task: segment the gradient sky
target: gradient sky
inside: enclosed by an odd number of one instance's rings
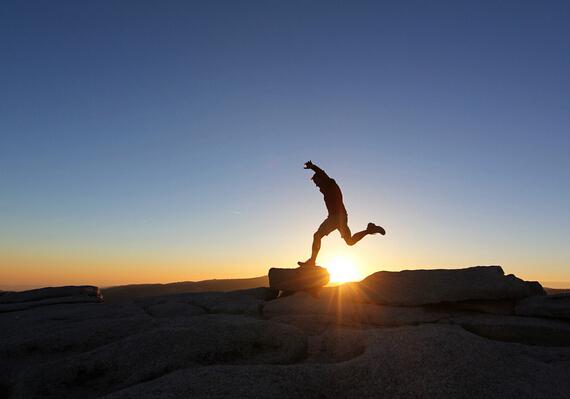
[[[342,187],[353,232],[373,221],[387,228],[387,237],[367,237],[355,247],[347,247],[336,232],[323,241],[322,262],[340,254],[354,259],[363,275],[382,270],[499,264],[519,277],[563,284],[570,280],[570,1],[398,1],[390,2],[282,1],[45,1],[2,1],[0,11],[0,289],[83,283],[101,285],[260,276],[271,266],[289,267],[308,257],[313,232],[327,214],[322,197],[301,165],[310,158],[325,169]]]

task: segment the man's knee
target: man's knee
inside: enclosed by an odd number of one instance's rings
[[[355,242],[352,238],[353,237],[344,236],[346,237],[343,237],[347,245],[352,246],[356,243]]]
[[[325,235],[321,233],[323,232],[318,231],[314,233],[313,238],[315,240],[321,240],[324,236]]]

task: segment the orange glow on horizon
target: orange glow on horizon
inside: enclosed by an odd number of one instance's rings
[[[67,251],[54,249],[30,251],[5,251],[0,256],[0,290],[20,290],[51,286],[74,285],[95,285],[101,287],[131,284],[164,283],[218,279],[252,278],[266,275],[270,267],[295,267],[297,258],[287,252],[265,255],[252,259],[244,255],[229,259],[225,257],[212,257],[170,252],[165,255],[162,251],[118,254],[89,251]],[[410,269],[457,268],[473,266],[477,264],[501,264],[506,274],[513,273],[524,280],[539,280],[545,287],[562,288],[570,287],[570,281],[565,274],[536,270],[534,261],[512,262],[489,259],[476,263],[467,257],[449,256],[451,260],[447,262],[440,261],[426,262],[428,256],[422,253],[415,256],[400,257],[403,251],[389,247],[389,241],[382,248],[381,252],[370,251],[365,246],[357,251],[353,248],[344,248],[344,242],[333,243],[323,253],[317,264],[330,270],[332,284],[361,280],[372,273],[382,270],[395,271]],[[557,265],[561,271],[563,264]]]

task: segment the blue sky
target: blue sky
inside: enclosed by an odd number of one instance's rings
[[[371,220],[387,227],[387,238],[370,237],[350,250],[333,233],[323,245],[323,257],[340,252],[356,257],[364,275],[374,271],[421,267],[452,267],[497,263],[513,274],[549,281],[570,281],[570,185],[570,6],[568,2],[483,1],[413,2],[293,2],[7,1],[0,6],[0,278],[6,286],[85,282],[107,283],[263,275],[269,266],[285,267],[307,257],[312,234],[327,212],[302,163],[310,158],[337,179],[343,189],[353,232]]]

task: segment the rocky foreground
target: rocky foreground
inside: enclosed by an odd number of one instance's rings
[[[228,292],[185,293],[136,299],[126,303],[104,303],[97,287],[69,287],[0,294],[0,398],[285,398],[535,398],[570,398],[570,294],[546,295],[540,284],[505,275],[499,266],[452,270],[426,270],[375,273],[361,282],[322,289],[318,298],[303,292],[278,298],[278,290],[259,288]]]

